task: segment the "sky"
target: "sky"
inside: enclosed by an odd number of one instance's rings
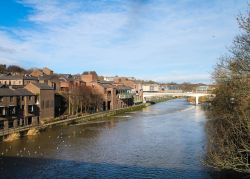
[[[211,83],[211,74],[220,56],[227,54],[234,37],[239,33],[236,17],[241,13],[246,13],[248,0],[69,0],[0,0],[0,63],[9,65],[13,64],[28,68],[36,67],[41,68],[46,66],[58,73],[69,73],[74,74],[94,70],[100,75],[109,76],[133,76],[140,79],[151,80],[162,82],[196,82]]]

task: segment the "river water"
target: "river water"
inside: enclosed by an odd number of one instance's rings
[[[106,122],[96,124],[64,126],[50,128],[36,136],[28,137],[24,137],[19,140],[9,143],[0,143],[0,172],[2,177],[7,178],[213,178],[221,177],[220,173],[214,171],[210,171],[203,166],[202,162],[205,152],[206,138],[204,130],[206,119],[204,112],[197,106],[190,105],[183,99],[176,99],[150,106],[140,111],[132,112],[117,116]]]

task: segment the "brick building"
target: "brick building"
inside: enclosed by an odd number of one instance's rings
[[[39,122],[39,109],[37,105],[37,96],[29,91],[25,89],[18,89],[0,88],[0,129],[4,129],[15,128],[19,126],[34,125],[38,124]]]
[[[48,121],[53,119],[55,115],[55,93],[54,89],[46,84],[36,83],[30,83],[24,87],[26,89],[37,95],[38,95],[38,101],[37,101],[39,109],[40,109],[39,113],[39,117],[40,121]]]
[[[89,72],[84,72],[81,76],[81,80],[85,82],[87,86],[101,95],[103,100],[102,109],[104,111],[108,110],[112,110],[129,106],[133,105],[133,101],[132,88],[123,84],[116,84],[112,81],[98,81],[98,77],[96,73],[97,72],[91,71]]]
[[[143,92],[142,85],[141,83],[136,81],[134,78],[118,77],[114,77],[114,82],[117,84],[119,84],[127,86],[131,88],[131,92],[133,93],[133,102],[136,104],[142,103],[143,101]]]
[[[34,77],[37,77],[45,75],[53,75],[54,74],[53,70],[50,69],[46,67],[42,68],[44,69],[36,69],[31,72],[30,75]]]
[[[5,84],[3,85],[11,86],[15,88],[19,88],[23,87],[29,83],[34,82],[38,82],[38,78],[27,75],[22,76],[18,75],[10,76],[12,75],[1,75],[0,78],[0,84]]]

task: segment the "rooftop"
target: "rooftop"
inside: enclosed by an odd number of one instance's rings
[[[22,80],[23,78],[23,76],[19,76],[15,75],[14,76],[10,75],[2,75],[1,77],[0,75],[0,80]]]
[[[1,75],[0,78],[0,80],[39,80],[35,77],[29,76],[24,75],[26,76],[16,75]]]
[[[22,88],[18,89],[2,88],[0,88],[0,96],[33,96],[34,94],[27,90]]]
[[[54,90],[54,88],[49,86],[50,85],[48,85],[44,83],[31,83],[34,85],[39,88],[43,90]]]

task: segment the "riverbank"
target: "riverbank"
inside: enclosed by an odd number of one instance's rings
[[[79,123],[84,122],[92,121],[100,119],[106,118],[117,115],[122,114],[126,112],[128,112],[137,111],[142,109],[146,107],[152,105],[149,103],[142,103],[144,104],[140,104],[132,106],[131,106],[124,108],[112,110],[100,112],[95,113],[86,115],[78,115],[77,117],[69,118],[63,120],[59,120],[51,122],[46,123],[41,126],[43,126],[45,127],[59,125],[67,125]]]
[[[10,139],[16,140],[18,138],[8,137],[13,135],[17,136],[26,136],[29,131],[34,129],[40,131],[44,131],[47,127],[51,127],[59,125],[67,125],[86,122],[85,123],[87,124],[95,120],[96,121],[99,119],[104,120],[102,119],[106,118],[127,112],[136,111],[144,108],[150,105],[152,105],[148,103],[142,103],[144,104],[140,104],[119,109],[107,111],[100,112],[86,115],[87,114],[83,115],[71,116],[66,119],[61,120],[61,119],[50,121],[52,122],[48,122],[35,126],[27,126],[16,128],[5,130],[0,131],[0,136],[2,137],[0,140],[9,142],[13,140]]]
[[[121,114],[123,114],[127,112],[137,111],[154,104],[174,99],[173,97],[165,97],[153,101],[149,103],[144,103],[131,106],[123,108],[112,110],[99,112],[91,114],[79,114],[75,116],[71,116],[65,119],[56,119],[50,122],[46,122],[42,124],[35,126],[27,126],[18,128],[10,129],[6,130],[8,131],[0,131],[0,137],[1,135],[3,141],[9,141],[7,142],[13,141],[10,139],[17,140],[16,136],[15,138],[9,137],[9,136],[13,135],[22,137],[23,136],[27,136],[30,130],[42,131],[49,127],[52,127],[60,125],[70,125],[79,123],[84,124],[89,124],[94,122],[98,123],[98,121],[102,121],[111,119],[109,117],[115,116]],[[39,133],[38,131],[36,135],[40,134]]]

